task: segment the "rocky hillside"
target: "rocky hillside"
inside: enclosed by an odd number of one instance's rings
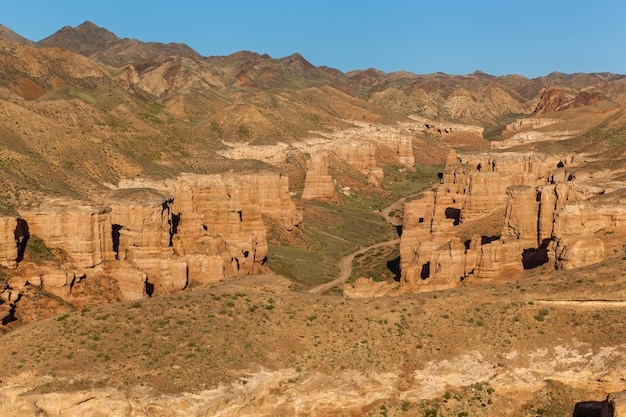
[[[107,405],[113,414],[161,415],[161,410],[194,410],[191,415],[352,415],[571,415],[575,404],[626,388],[618,371],[626,351],[619,337],[623,287],[626,118],[626,77],[612,74],[552,74],[534,79],[517,76],[386,73],[373,69],[344,73],[328,67],[315,67],[299,54],[278,58],[244,51],[223,57],[203,57],[185,45],[150,43],[120,37],[87,21],[78,27],[65,27],[36,44],[0,27],[0,353],[8,361],[0,374],[0,409],[3,415],[59,414],[63,408],[88,413]],[[346,279],[372,277],[350,283],[349,299],[338,298],[341,288],[319,295],[304,293],[346,269],[346,259],[358,266]],[[373,286],[395,296],[374,300]]]

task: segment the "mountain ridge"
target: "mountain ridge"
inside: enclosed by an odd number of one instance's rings
[[[532,80],[520,75],[494,76],[478,71],[468,75],[389,73],[372,68],[347,72],[311,64],[299,52],[277,59],[251,51],[205,58],[183,46],[124,39],[88,21],[74,28],[66,26],[40,43],[26,43],[7,29],[0,41],[0,330],[0,354],[8,360],[0,371],[0,415],[26,415],[112,408],[148,415],[195,408],[197,414],[274,414],[295,415],[540,415],[553,417],[572,414],[563,405],[545,412],[558,400],[580,401],[609,387],[626,388],[619,371],[626,362],[626,348],[620,335],[626,265],[623,261],[626,134],[626,77],[612,74],[550,74]],[[350,260],[352,286],[317,295],[305,292],[345,271],[345,260]],[[581,300],[599,302],[605,316],[590,313]],[[578,258],[585,260],[584,267],[556,272],[554,267],[571,267]],[[168,394],[182,395],[184,405]],[[225,389],[217,398],[210,390]]]

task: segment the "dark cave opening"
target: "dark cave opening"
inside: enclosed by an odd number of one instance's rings
[[[17,254],[17,264],[23,260],[27,244],[30,236],[28,223],[23,219],[19,218],[17,221],[17,225],[14,234],[15,239],[18,251]]]
[[[391,260],[387,261],[386,265],[389,271],[393,273],[394,275],[394,280],[398,282],[399,282],[401,277],[400,262],[400,258],[399,256]]]
[[[453,225],[459,225],[460,223],[461,210],[456,208],[451,207],[447,207],[445,210],[445,215],[446,219],[450,219],[454,220]]]
[[[183,214],[180,213],[176,214],[172,214],[171,218],[170,229],[170,233],[169,246],[172,247],[173,245],[173,236],[178,232],[178,228],[180,224],[182,215]]]
[[[522,263],[524,269],[532,269],[542,265],[549,261],[548,250],[549,239],[545,239],[538,248],[532,248],[524,249],[522,256]]]
[[[122,226],[118,224],[113,224],[111,225],[112,229],[112,238],[113,250],[115,254],[115,259],[119,261],[119,255],[120,235],[120,231],[122,228]]]

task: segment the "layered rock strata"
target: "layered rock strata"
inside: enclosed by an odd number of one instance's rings
[[[68,301],[76,301],[74,290],[79,282],[96,278],[114,281],[120,300],[132,300],[158,293],[171,293],[185,289],[190,279],[200,283],[217,281],[230,277],[256,273],[267,256],[266,229],[261,215],[272,217],[288,231],[302,222],[302,214],[289,197],[288,178],[278,173],[268,173],[197,175],[185,174],[171,181],[126,181],[116,190],[96,198],[97,202],[80,201],[58,198],[46,200],[40,207],[22,211],[19,217],[1,217],[0,258],[4,266],[17,269],[2,293],[12,301],[6,305],[13,305],[26,285],[40,286],[48,292]]]
[[[354,167],[367,177],[370,183],[378,185],[384,176],[383,168],[377,165],[377,149],[384,147],[394,153],[398,164],[411,168],[414,168],[415,161],[412,132],[424,130],[420,123],[406,123],[400,126],[392,126],[357,122],[353,121],[354,128],[320,132],[311,132],[315,137],[308,138],[302,142],[289,145],[282,143],[271,145],[242,144],[224,143],[228,148],[218,153],[230,159],[255,159],[277,166],[284,164],[294,155],[305,155],[308,159],[306,167],[306,181],[302,198],[327,200],[335,198],[335,181],[330,174],[328,167],[329,156],[331,156]]]
[[[199,282],[215,282],[229,277],[256,273],[267,255],[266,228],[262,220],[262,214],[276,219],[288,231],[302,222],[302,213],[296,208],[289,195],[288,178],[280,173],[264,172],[247,174],[232,173],[207,175],[184,174],[173,180],[157,182],[143,180],[122,182],[119,188],[131,188],[139,186],[147,186],[172,195],[170,243],[176,253],[187,261],[189,279]]]
[[[542,118],[522,118],[508,124],[502,133],[504,140],[493,141],[490,143],[491,149],[505,149],[523,144],[548,141],[563,140],[571,138],[580,133],[579,131],[563,130],[557,130],[553,128],[548,131],[544,131],[536,130],[549,126],[554,125],[562,121],[558,119]]]
[[[417,128],[422,131],[435,135],[447,135],[458,134],[473,135],[482,137],[484,132],[484,128],[480,126],[448,122],[437,121],[416,115],[412,115],[409,117],[417,122]]]
[[[328,164],[328,156],[327,152],[319,152],[311,154],[311,158],[307,163],[307,170],[302,198],[306,200],[317,199],[329,200],[335,197],[335,192],[333,180],[329,173]]]
[[[559,269],[570,269],[599,262],[605,258],[605,237],[614,234],[626,225],[626,183],[612,178],[610,173],[585,170],[579,166],[578,158],[568,155],[550,155],[505,152],[467,155],[460,156],[453,153],[448,158],[441,183],[434,192],[425,192],[422,199],[406,203],[401,248],[402,285],[409,291],[454,287],[466,277],[493,278],[504,272],[527,269],[549,262]],[[499,236],[486,236],[476,235],[464,242],[454,236],[456,226],[481,220],[499,211],[504,209],[504,221]],[[613,169],[614,177],[622,171]],[[576,174],[585,181],[576,181]]]
[[[174,292],[185,288],[188,280],[187,271],[187,262],[175,253],[172,243],[172,238],[174,234],[174,218],[171,208],[174,200],[172,196],[150,189],[129,189],[112,193],[109,197],[112,250],[116,260],[132,264],[137,269],[147,274],[150,283],[157,286],[165,292]],[[134,282],[137,289],[141,287],[142,275],[133,274],[126,268],[122,268],[124,273],[124,283]]]
[[[27,223],[20,216],[4,216],[0,218],[0,265],[12,269],[16,268],[19,261],[23,253],[29,232]]]
[[[21,216],[28,225],[30,235],[37,235],[48,247],[62,249],[70,257],[73,264],[78,268],[92,268],[111,258],[112,248],[110,217],[111,208],[89,202],[57,198],[47,200],[38,208],[20,212]]]
[[[244,144],[236,144],[224,143],[229,146],[229,148],[218,153],[230,159],[249,159],[260,160],[275,166],[285,163],[287,154],[289,148],[287,144],[281,143],[274,145],[263,145],[259,146]]]

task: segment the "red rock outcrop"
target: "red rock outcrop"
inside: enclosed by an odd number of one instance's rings
[[[19,258],[23,251],[27,238],[29,232],[28,227],[25,221],[19,217],[13,216],[4,216],[0,218],[0,265],[12,269],[16,268]]]
[[[174,244],[175,249],[183,256],[200,254],[216,259],[221,258],[224,264],[221,275],[207,276],[192,267],[189,272],[191,277],[200,282],[217,281],[226,277],[250,274],[254,273],[267,254],[266,230],[261,218],[260,199],[261,190],[253,183],[252,178],[234,175],[225,176],[217,175],[211,176],[183,175],[173,185],[174,204],[173,209],[180,217]]]
[[[165,292],[169,293],[179,291],[186,287],[188,279],[187,274],[187,262],[173,251],[172,242],[174,223],[171,207],[173,203],[173,197],[157,191],[148,189],[130,189],[116,192],[106,198],[111,209],[110,213],[112,248],[115,259],[132,264],[139,270],[147,274],[149,282]],[[134,283],[135,289],[123,289],[124,293],[134,292],[140,294],[136,290],[141,288],[141,278],[130,269],[126,268],[123,282]]]
[[[468,276],[479,278],[494,278],[503,272],[534,267],[550,261],[559,269],[575,268],[602,261],[605,256],[605,243],[602,236],[609,236],[622,230],[626,222],[626,186],[618,178],[623,172],[622,164],[609,164],[612,169],[600,165],[576,166],[578,160],[570,156],[510,153],[459,155],[453,154],[449,156],[441,183],[435,192],[426,192],[421,200],[406,203],[403,233],[400,246],[401,256],[402,284],[409,290],[449,288]],[[503,208],[505,213],[503,226],[499,237],[475,236],[464,244],[454,236],[455,226],[483,218]]]
[[[608,99],[602,92],[585,90],[576,93],[555,87],[545,87],[540,93],[540,97],[534,112],[538,114],[554,112],[585,106],[591,106]]]
[[[285,229],[290,230],[302,222],[302,214],[289,197],[288,178],[277,172],[244,174],[182,175],[177,179],[165,181],[127,181],[117,190],[97,197],[99,203],[61,199],[49,199],[39,207],[22,211],[20,217],[2,217],[2,252],[4,265],[17,269],[6,290],[13,294],[28,285],[40,286],[46,291],[72,303],[81,303],[80,298],[90,299],[81,280],[103,280],[114,283],[110,294],[122,300],[133,300],[157,293],[171,293],[185,289],[189,279],[199,282],[214,282],[229,277],[256,273],[267,255],[266,231],[261,215],[266,215],[276,219]],[[25,250],[30,262],[20,263]],[[25,246],[30,238],[35,246]],[[75,294],[77,284],[82,289]]]
[[[502,232],[502,238],[507,239],[529,241],[536,245],[540,242],[537,221],[539,217],[539,205],[537,202],[537,191],[535,187],[522,185],[509,187],[507,191],[508,204],[506,205],[505,222]]]
[[[189,270],[189,278],[198,282],[214,282],[229,277],[256,273],[259,267],[264,261],[267,253],[266,230],[261,215],[265,214],[278,220],[286,230],[291,230],[302,222],[302,214],[290,199],[287,177],[278,173],[266,172],[239,174],[234,173],[207,175],[183,174],[176,180],[151,185],[171,193],[175,197],[171,208],[173,219],[173,229],[172,244],[176,252],[186,260]]]
[[[604,243],[601,239],[593,237],[583,236],[575,236],[573,237],[567,237],[557,238],[552,247],[556,261],[555,266],[559,269],[571,269],[593,264],[601,261],[605,259]]]
[[[335,198],[335,192],[333,180],[328,171],[328,156],[327,152],[317,152],[311,154],[311,158],[307,163],[307,171],[302,198],[306,200],[319,199],[329,200]]]
[[[20,212],[22,218],[27,222],[30,235],[35,235],[42,239],[48,247],[62,249],[68,254],[73,264],[78,268],[92,268],[103,263],[105,259],[111,259],[112,248],[110,214],[111,208],[92,203],[57,198],[47,200],[38,208]]]
[[[516,240],[496,240],[488,244],[482,245],[480,249],[480,258],[475,276],[480,279],[490,279],[495,277],[504,271],[519,270],[523,270],[522,256],[524,249],[528,247],[532,247],[532,243],[528,244],[528,242]]]
[[[376,155],[377,144],[369,141],[344,141],[339,143],[334,144],[332,148],[337,157],[358,169],[359,171],[368,176],[369,182],[377,184],[384,178],[383,169],[377,166]]]
[[[558,239],[560,235],[554,221],[555,210],[564,206],[564,202],[574,198],[576,187],[571,187],[572,192],[565,192],[563,187],[548,183],[561,176],[553,172],[565,169],[566,164],[572,164],[575,160],[568,156],[548,156],[532,154],[501,153],[497,154],[480,154],[460,156],[453,154],[449,157],[441,184],[434,193],[426,193],[422,199],[405,204],[405,219],[401,245],[401,264],[403,284],[414,289],[421,284],[435,287],[454,286],[462,279],[470,275],[481,278],[492,278],[505,269],[521,269],[525,267],[523,255],[525,249],[545,249],[545,239]],[[481,219],[505,207],[505,220],[499,240],[485,244],[475,236],[464,245],[457,238],[449,239],[455,225]],[[598,250],[586,257],[586,262],[598,258]]]

